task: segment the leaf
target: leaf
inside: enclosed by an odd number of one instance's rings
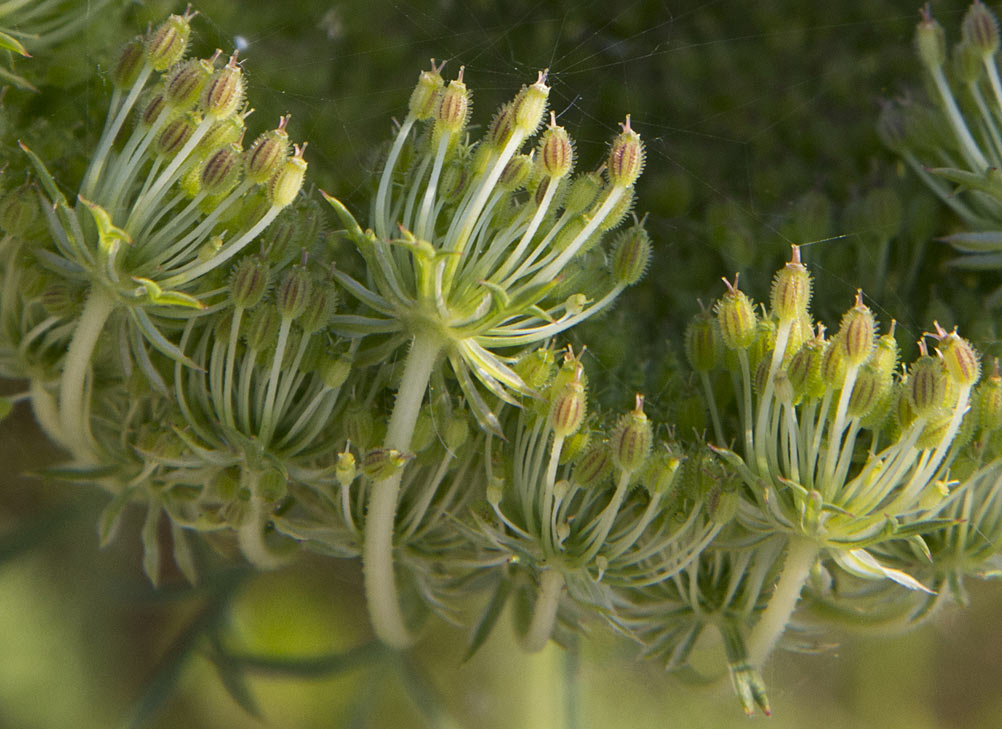
[[[348,209],[336,198],[321,190],[321,194],[324,198],[331,206],[345,227],[346,231],[353,237],[364,237],[364,233],[360,225]]]
[[[1002,253],[993,253],[991,254],[973,254],[954,259],[948,262],[949,266],[956,269],[982,271],[983,270],[994,270],[1002,267]]]
[[[98,530],[100,547],[104,548],[114,540],[117,534],[124,508],[131,500],[137,486],[124,489],[114,496],[101,513],[98,523]]]
[[[175,291],[163,291],[159,285],[150,279],[139,277],[132,277],[132,280],[141,285],[141,289],[137,290],[137,294],[145,290],[146,295],[151,303],[168,306],[179,306],[201,310],[205,309],[206,305],[193,296]]]
[[[74,465],[70,464],[45,468],[30,472],[30,475],[41,478],[49,478],[77,483],[93,483],[116,473],[116,468],[112,466],[94,466]]]
[[[477,652],[489,636],[502,613],[512,589],[512,581],[505,575],[500,581],[495,591],[480,617],[472,633],[465,653],[461,661],[466,662]]]
[[[1002,250],[1002,231],[981,231],[977,232],[959,232],[936,239],[947,243],[960,250],[970,252],[989,252]]]
[[[143,547],[143,568],[145,573],[155,587],[159,585],[160,577],[160,553],[159,532],[158,528],[160,519],[161,507],[159,502],[155,497],[150,496],[146,517],[141,532],[141,539]]]
[[[44,164],[41,159],[22,142],[18,140],[18,145],[28,156],[39,177],[42,184],[48,194],[51,201],[55,203],[61,203],[66,206],[66,200],[62,193],[58,188],[53,177]]]
[[[221,681],[225,689],[239,706],[250,715],[259,719],[263,719],[259,705],[238,663],[232,660],[226,652],[217,630],[213,630],[209,635],[213,652],[212,659],[217,669]]]
[[[192,548],[185,529],[171,519],[171,530],[173,549],[173,557],[176,564],[189,583],[194,586],[198,584],[198,571]]]
[[[91,213],[98,231],[100,248],[108,254],[114,253],[119,247],[121,243],[132,244],[132,237],[123,229],[115,225],[109,213],[101,206],[86,199],[82,195],[77,198]]]
[[[11,51],[25,57],[31,57],[31,55],[17,39],[7,33],[0,31],[0,49]]]
[[[181,349],[165,338],[156,327],[146,312],[138,307],[129,307],[129,313],[145,338],[153,347],[171,359],[183,365],[199,371],[205,370],[184,354]]]
[[[855,549],[846,551],[834,549],[828,551],[840,566],[848,572],[864,579],[889,579],[909,589],[922,591],[931,594],[936,594],[920,582],[903,571],[890,568],[883,565],[864,549]]]
[[[39,92],[39,89],[23,77],[16,74],[4,68],[0,67],[0,80],[5,80],[14,85],[20,88],[37,93]]]

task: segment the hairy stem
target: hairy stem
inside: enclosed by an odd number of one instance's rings
[[[747,643],[750,662],[753,666],[760,667],[768,657],[784,631],[796,607],[802,589],[818,556],[818,546],[813,540],[793,536],[788,543],[786,556],[782,572],[768,605],[752,632]]]
[[[373,483],[370,493],[364,533],[363,564],[366,596],[373,628],[377,636],[386,644],[396,648],[404,648],[414,641],[407,627],[400,609],[394,572],[393,545],[395,518],[403,469],[398,469],[391,477]],[[436,337],[420,334],[415,336],[408,356],[384,443],[385,447],[406,452],[410,447],[413,431],[434,365],[441,349],[441,343]]]
[[[556,620],[559,605],[559,601],[564,585],[564,579],[562,573],[556,569],[545,568],[541,575],[539,592],[537,596],[531,621],[528,629],[523,639],[523,649],[528,652],[534,653],[543,649],[551,637]]]

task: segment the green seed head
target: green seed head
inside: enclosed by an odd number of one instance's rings
[[[184,111],[191,109],[197,104],[201,96],[203,88],[213,72],[212,61],[200,59],[190,59],[172,68],[167,75],[164,85],[164,96],[167,106],[173,109]]]
[[[368,452],[363,458],[362,471],[365,476],[374,481],[379,481],[387,479],[414,457],[408,454],[404,454],[395,449],[375,449]]]
[[[737,278],[734,285],[725,280],[728,290],[716,304],[714,308],[722,341],[727,348],[731,350],[747,349],[755,342],[757,330],[757,318],[751,300],[741,291],[737,287]]]
[[[470,93],[463,81],[464,67],[460,67],[459,73],[456,79],[452,80],[440,95],[434,117],[436,133],[453,135],[459,133],[467,124],[471,110]]]
[[[771,294],[771,308],[773,315],[777,317],[780,322],[796,319],[806,314],[811,294],[811,278],[806,268],[800,261],[799,246],[793,246],[793,253],[790,261],[774,277]]]
[[[618,283],[628,286],[634,285],[646,274],[651,258],[651,242],[648,234],[640,222],[619,234],[613,246],[612,269],[614,277]]]
[[[276,304],[282,318],[295,319],[302,315],[310,302],[312,283],[310,274],[305,266],[298,265],[292,267],[283,277],[276,291]]]
[[[621,417],[610,439],[610,447],[614,464],[620,470],[626,473],[631,474],[637,471],[644,465],[650,452],[652,441],[652,426],[643,410],[644,398],[638,393],[634,410]]]
[[[351,371],[351,360],[346,357],[338,356],[327,360],[320,368],[320,375],[323,382],[326,387],[333,390],[340,388],[343,385]]]
[[[937,322],[933,322],[936,330],[934,335],[939,341],[938,348],[948,375],[957,384],[969,387],[975,385],[981,375],[980,358],[970,343],[958,335],[955,330],[950,333],[945,332]]]
[[[928,4],[921,10],[922,18],[916,29],[915,42],[917,53],[922,63],[930,70],[940,69],[946,60],[946,47],[945,34],[943,28],[932,16]]]
[[[541,70],[538,75],[537,81],[531,85],[522,89],[513,101],[514,123],[515,128],[527,136],[535,134],[544,118],[550,88],[546,84],[547,70]]]
[[[201,177],[200,181],[201,189],[211,196],[218,196],[226,194],[238,184],[243,170],[242,159],[242,151],[237,145],[229,144],[217,150],[208,156],[201,167]]]
[[[269,266],[266,260],[258,256],[243,257],[235,267],[231,276],[230,289],[231,300],[234,306],[240,308],[251,308],[257,305],[267,292],[269,280]]]
[[[444,86],[444,81],[441,75],[441,70],[444,66],[444,63],[436,67],[434,59],[431,60],[431,71],[423,71],[419,74],[419,78],[409,100],[409,111],[417,120],[423,120],[431,118],[437,107],[440,94]]]
[[[574,159],[574,149],[572,141],[564,128],[556,125],[555,114],[551,111],[551,122],[542,135],[537,156],[538,163],[542,172],[546,175],[553,178],[561,178],[569,174],[573,167]]]
[[[929,419],[940,414],[947,405],[948,376],[941,360],[924,353],[919,359],[914,362],[909,373],[908,380],[911,406],[915,416]]]
[[[607,169],[610,182],[615,187],[627,187],[633,185],[640,175],[643,169],[645,158],[644,146],[639,135],[630,127],[630,116],[627,115],[620,134],[613,141],[607,164]]]
[[[277,173],[289,154],[290,146],[289,138],[285,128],[290,118],[288,115],[281,117],[278,128],[265,132],[258,137],[248,150],[245,156],[245,166],[247,177],[252,181],[258,184],[265,184],[273,175]]]
[[[166,124],[158,136],[156,143],[156,154],[163,159],[172,158],[178,154],[193,134],[195,129],[195,123],[189,114],[183,114],[171,120]]]
[[[131,87],[136,80],[146,60],[145,42],[141,36],[137,36],[122,49],[112,74],[112,81],[115,86],[120,89]]]
[[[992,431],[1002,427],[1002,377],[999,372],[999,362],[996,357],[993,364],[993,372],[981,384],[978,389],[977,399],[979,406],[980,425],[986,431]]]
[[[531,158],[527,155],[521,154],[512,157],[506,165],[498,179],[498,186],[502,189],[511,192],[521,189],[527,184],[532,170]]]
[[[10,236],[24,236],[29,233],[34,225],[41,215],[37,191],[29,185],[22,185],[3,194],[2,201],[0,201],[0,230]]]
[[[145,41],[145,48],[147,57],[154,70],[161,72],[172,66],[182,58],[186,50],[191,31],[190,20],[194,17],[194,13],[187,12],[183,15],[171,15],[166,21],[150,32]]]
[[[871,310],[863,303],[861,291],[857,291],[856,304],[843,316],[837,338],[846,366],[859,366],[869,358],[873,351],[876,326],[875,320]]]
[[[983,58],[994,56],[999,48],[999,33],[998,22],[995,16],[989,8],[979,0],[975,0],[966,12],[961,25],[962,37],[965,43],[970,45]]]
[[[585,417],[587,406],[587,401],[585,387],[581,376],[583,368],[580,362],[575,360],[575,368],[573,379],[562,386],[555,394],[552,399],[550,418],[550,423],[556,437],[565,437],[571,435],[579,429]]]
[[[611,474],[614,467],[613,458],[608,445],[602,442],[592,444],[576,463],[572,475],[573,481],[583,488],[590,488],[602,485]]]
[[[287,158],[271,178],[268,183],[267,191],[269,200],[274,207],[284,208],[294,201],[302,188],[308,165],[303,157],[306,146],[305,144],[301,147],[295,145],[293,156]]]
[[[696,372],[709,372],[717,366],[721,352],[721,340],[716,321],[710,312],[705,310],[695,316],[687,328],[685,336],[685,351],[690,365]]]
[[[243,103],[245,94],[245,83],[241,69],[237,62],[237,54],[235,51],[225,66],[215,71],[205,84],[202,92],[201,101],[203,110],[207,116],[218,118],[225,118],[236,114]]]

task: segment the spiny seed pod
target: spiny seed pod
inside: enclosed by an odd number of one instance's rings
[[[270,272],[268,262],[260,256],[247,256],[240,260],[233,270],[230,285],[230,294],[233,305],[238,308],[250,308],[256,306],[267,292]]]
[[[577,431],[584,420],[587,407],[587,399],[584,385],[581,378],[582,365],[577,361],[573,379],[558,389],[553,398],[550,416],[550,424],[555,436],[561,438],[567,437]]]
[[[147,57],[154,70],[161,72],[172,66],[180,60],[184,54],[190,37],[190,21],[194,14],[187,12],[183,16],[171,15],[166,21],[150,32],[146,40],[145,48]]]
[[[562,127],[556,125],[555,115],[552,111],[550,124],[543,133],[539,144],[538,163],[543,173],[552,178],[561,178],[570,173],[574,162],[574,148],[571,140],[566,130]]]
[[[444,86],[444,81],[441,75],[441,71],[444,66],[444,62],[436,67],[434,59],[431,59],[431,70],[420,72],[418,81],[411,95],[409,102],[409,112],[416,120],[423,120],[431,118],[437,108],[439,96]]]
[[[538,72],[537,81],[527,87],[523,87],[513,102],[514,122],[515,127],[527,137],[535,134],[544,118],[550,88],[546,84],[547,69]]]
[[[686,329],[685,338],[685,352],[690,365],[696,372],[708,372],[716,367],[720,356],[721,341],[716,322],[710,312],[704,310],[695,316]]]
[[[298,323],[305,333],[310,334],[323,329],[327,327],[336,311],[338,302],[337,291],[329,281],[321,281],[311,286],[309,301],[303,314],[299,319]]]
[[[956,78],[965,84],[972,84],[977,82],[984,69],[983,55],[968,42],[961,42],[954,47],[953,54],[953,72]]]
[[[889,376],[894,372],[897,367],[899,356],[899,350],[894,333],[896,326],[896,322],[892,320],[888,333],[881,336],[877,339],[876,346],[871,357],[870,362],[882,373]]]
[[[645,150],[639,135],[630,127],[630,116],[627,115],[620,134],[614,140],[611,148],[607,165],[608,176],[611,184],[617,187],[627,187],[633,184],[639,177],[643,169],[645,158]]]
[[[837,340],[842,350],[843,357],[847,366],[859,366],[869,358],[873,351],[876,325],[872,311],[863,303],[861,291],[858,290],[855,305],[843,316]]]
[[[948,414],[940,414],[926,424],[916,442],[915,447],[919,449],[930,449],[939,446],[949,426],[951,418]]]
[[[871,363],[867,363],[860,368],[855,381],[848,405],[848,413],[850,417],[865,417],[880,403],[892,383],[891,375],[883,373]]]
[[[551,379],[554,361],[554,353],[552,349],[546,348],[539,348],[521,356],[514,365],[514,370],[526,385],[535,390],[540,390]]]
[[[381,481],[390,477],[414,457],[410,454],[404,454],[397,450],[381,448],[369,451],[363,458],[362,472],[365,476],[374,481]]]
[[[234,143],[240,143],[244,136],[246,129],[243,114],[234,114],[227,117],[218,119],[212,124],[197,145],[196,150],[203,156],[224,145]]]
[[[736,350],[747,349],[755,342],[757,327],[757,318],[751,301],[737,286],[737,278],[734,285],[725,280],[728,290],[722,298],[718,300],[714,308],[722,341],[729,350]]]
[[[787,376],[793,389],[794,398],[812,399],[820,396],[816,392],[819,382],[823,393],[820,372],[824,349],[824,343],[817,340],[809,340],[793,355],[787,369]]]
[[[156,145],[156,154],[163,159],[172,158],[179,153],[194,133],[195,125],[189,114],[183,114],[167,122],[157,138]]]
[[[221,236],[215,235],[200,246],[197,255],[199,262],[205,262],[215,257],[223,247],[224,241]]]
[[[167,106],[179,110],[186,111],[194,107],[200,98],[204,87],[213,72],[211,61],[200,59],[190,59],[173,68],[167,76],[164,86],[164,98]]]
[[[531,160],[528,155],[520,154],[512,157],[506,165],[498,179],[498,186],[502,189],[511,192],[518,190],[525,186],[528,181],[532,168]]]
[[[956,330],[950,333],[945,332],[938,323],[934,322],[936,332],[935,336],[939,341],[938,349],[941,355],[947,373],[954,382],[963,386],[973,386],[978,380],[980,376],[980,360],[977,354],[969,342],[957,335]]]
[[[646,274],[651,258],[651,242],[649,236],[640,222],[626,230],[618,236],[613,248],[612,267],[613,275],[617,283],[628,286],[634,285]]]
[[[248,322],[246,333],[247,345],[249,349],[260,352],[268,349],[274,345],[280,325],[280,319],[277,310],[270,306],[264,306],[255,309]]]
[[[305,266],[298,265],[292,267],[284,276],[276,291],[276,304],[282,318],[294,319],[303,314],[310,300],[311,292],[311,276]]]
[[[513,102],[504,102],[495,113],[487,129],[482,147],[485,155],[489,157],[493,150],[502,149],[511,137],[514,127],[515,112]]]
[[[471,110],[470,93],[463,81],[464,67],[460,67],[457,78],[451,81],[439,97],[439,101],[435,114],[435,128],[437,133],[453,135],[458,133],[466,126]]]
[[[598,231],[608,231],[617,227],[631,213],[635,198],[635,190],[632,186],[624,189],[618,200],[605,217],[599,222]],[[599,205],[597,204],[588,216],[596,215],[598,212]]]
[[[306,147],[305,142],[302,147],[295,146],[293,156],[286,159],[276,173],[270,178],[267,190],[269,200],[274,207],[284,208],[293,202],[301,190],[308,166],[303,156]]]
[[[582,455],[591,443],[592,431],[586,428],[579,428],[577,431],[566,438],[560,453],[559,462],[562,465],[574,462]]]
[[[254,183],[263,184],[269,180],[277,171],[289,154],[290,144],[289,138],[285,128],[290,117],[286,115],[281,117],[278,128],[265,132],[258,137],[247,151],[245,161],[246,176]]]
[[[930,70],[938,69],[944,64],[946,57],[946,49],[945,34],[943,28],[932,16],[928,4],[921,9],[922,19],[916,28],[915,43],[918,55],[922,63]]]
[[[840,388],[845,377],[846,367],[846,359],[844,353],[844,345],[842,344],[843,332],[840,331],[829,343],[825,350],[822,358],[820,374],[825,386],[837,389]]]
[[[575,177],[570,185],[565,202],[565,211],[569,214],[576,214],[586,210],[592,206],[602,188],[602,181],[600,175],[595,172],[589,172]]]
[[[42,293],[41,298],[42,305],[46,312],[51,316],[60,318],[73,316],[79,311],[82,301],[79,291],[72,288],[64,282],[50,284]]]
[[[234,52],[225,66],[217,70],[204,85],[201,100],[203,110],[208,117],[223,118],[233,115],[237,112],[244,100],[245,86],[242,70],[237,63],[237,52]]]
[[[995,55],[999,48],[999,36],[998,21],[990,9],[979,0],[975,0],[968,9],[963,19],[961,27],[963,40],[979,53],[984,59]]]
[[[444,168],[440,178],[439,191],[445,201],[449,203],[456,203],[467,189],[471,177],[466,165],[458,161],[454,160]]]
[[[614,463],[618,469],[628,474],[632,474],[643,466],[650,452],[652,441],[652,426],[643,410],[644,398],[638,393],[634,410],[621,417],[610,439],[610,448]]]
[[[231,144],[218,149],[207,158],[201,168],[201,188],[207,194],[213,196],[223,195],[231,190],[238,184],[242,171],[242,150],[236,145]]]
[[[675,485],[682,459],[667,447],[662,447],[655,452],[648,461],[641,479],[641,483],[652,497],[661,496],[668,493]]]
[[[325,362],[320,369],[320,376],[325,386],[331,390],[335,390],[341,387],[347,379],[351,369],[351,360],[345,357],[336,357]]]
[[[350,450],[346,450],[337,454],[337,458],[335,466],[335,477],[339,485],[343,488],[348,488],[355,478],[357,473],[356,460],[353,454]]]
[[[791,260],[775,275],[772,286],[770,306],[773,314],[781,322],[793,320],[806,314],[811,294],[811,278],[805,266],[801,263],[799,247],[793,246]]]
[[[147,129],[152,127],[167,107],[164,95],[158,86],[158,90],[147,99],[141,115],[140,114],[139,122],[142,127]]]
[[[999,372],[999,360],[995,358],[993,368],[993,372],[980,384],[977,396],[980,424],[985,431],[992,431],[1002,427],[1002,377]]]
[[[947,385],[947,376],[942,361],[925,353],[921,357],[913,363],[908,378],[909,389],[912,408],[916,417],[929,418],[936,416],[946,407]]]
[[[137,36],[124,46],[120,54],[112,74],[112,82],[116,88],[121,89],[131,87],[136,80],[146,60],[145,43],[141,36]]]
[[[609,447],[606,443],[594,443],[575,465],[572,474],[573,482],[585,489],[602,485],[612,472],[614,465],[612,456]]]

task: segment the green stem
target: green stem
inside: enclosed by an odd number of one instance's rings
[[[391,477],[373,483],[369,496],[363,547],[363,564],[366,595],[374,631],[383,642],[395,648],[404,648],[414,641],[407,627],[400,609],[393,565],[393,543],[395,518],[403,469],[398,469]],[[385,447],[405,452],[409,449],[414,428],[433,368],[441,350],[441,341],[433,336],[419,334],[414,337],[408,356],[384,443]]]
[[[817,544],[812,540],[803,537],[791,536],[787,546],[787,552],[782,572],[767,606],[753,630],[748,641],[748,653],[751,665],[760,667],[768,657],[784,631],[796,607],[802,589],[817,559],[819,551]]]
[[[523,639],[523,648],[526,652],[533,653],[538,652],[546,646],[553,632],[559,605],[559,601],[564,585],[564,579],[562,574],[559,570],[544,568],[540,580],[540,586],[529,627]]]
[[[91,369],[92,357],[99,337],[109,316],[115,308],[115,300],[102,288],[92,288],[76,327],[66,357],[61,378],[59,394],[60,428],[65,438],[66,444],[76,458],[89,463],[94,458],[93,443],[87,418],[90,403],[85,403],[85,386],[87,376]]]

